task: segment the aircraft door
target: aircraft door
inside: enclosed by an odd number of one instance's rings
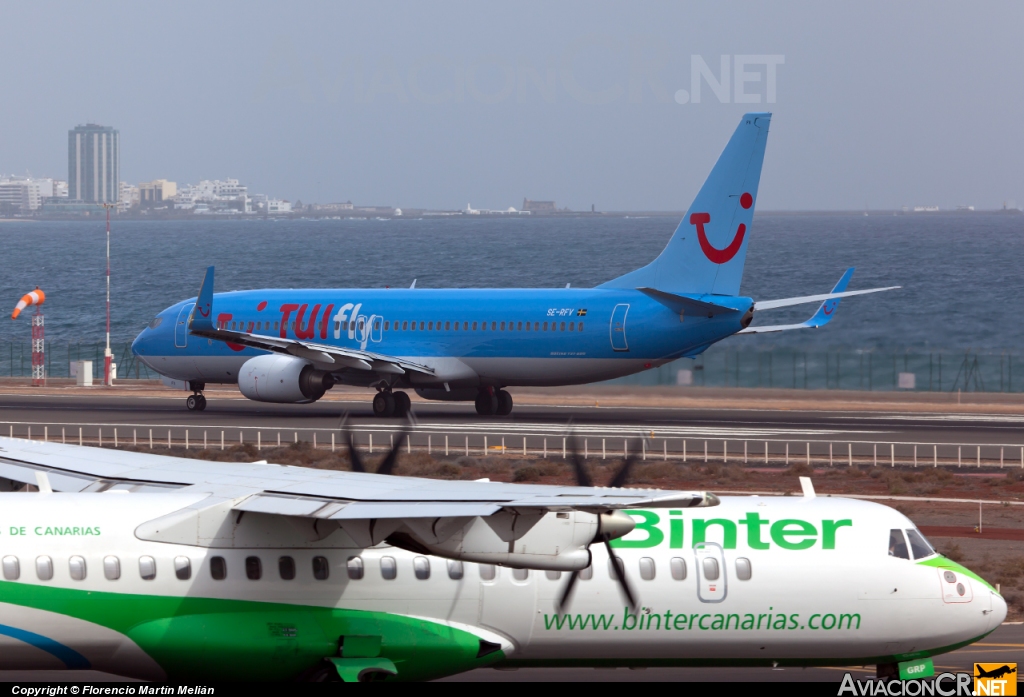
[[[180,311],[175,326],[175,348],[187,348],[188,326],[188,322],[189,316],[196,304],[193,303],[185,305]]]
[[[702,602],[711,603],[718,603],[725,600],[727,592],[727,570],[723,548],[716,543],[704,542],[694,546],[698,584],[698,597]]]
[[[614,351],[629,351],[626,335],[626,319],[630,305],[628,304],[617,304],[613,311],[610,324],[610,340]]]

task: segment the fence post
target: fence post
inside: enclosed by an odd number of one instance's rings
[[[642,443],[642,458],[645,462],[646,460],[646,439],[645,439],[641,441]]]
[[[848,443],[848,466],[852,467],[852,443]]]
[[[727,464],[727,441],[723,439],[723,464]]]
[[[332,431],[331,436],[331,453],[335,452],[335,435]]]
[[[1004,464],[1004,447],[1000,447],[1000,468],[1003,468]]]
[[[876,468],[878,464],[877,453],[877,444],[876,442],[873,446],[874,467],[875,466]]]
[[[98,447],[102,447],[102,428],[98,428]],[[29,427],[28,430],[28,438],[31,439],[31,427]]]
[[[962,465],[962,446],[958,446],[958,467],[959,469]]]
[[[372,431],[369,435],[369,453],[372,454],[373,452],[373,440],[372,435],[373,437]],[[428,455],[429,453],[429,436],[428,438]],[[295,432],[296,443],[297,441],[297,432]]]
[[[663,461],[667,461],[667,439],[663,439]]]
[[[684,437],[683,444],[683,463],[685,464],[687,461],[687,442],[685,438]],[[1022,458],[1022,462],[1024,462],[1024,458]]]
[[[406,440],[407,450],[407,454],[411,454],[411,444],[412,436],[411,432],[409,436]],[[467,436],[467,442],[466,453],[468,456],[468,438]]]
[[[808,466],[811,464],[811,460],[809,442],[807,442],[806,445],[806,463]]]
[[[918,465],[917,450],[917,446],[915,443],[914,447],[913,458],[913,466],[916,468]]]
[[[606,459],[606,439],[602,438],[602,459]]]
[[[297,431],[294,431],[293,434],[294,443],[298,443]],[[371,437],[371,453],[372,451],[372,435]]]
[[[589,455],[588,448],[588,438],[584,438],[584,459],[588,459]]]
[[[277,433],[277,447],[280,448],[281,446],[281,434],[279,430]]]
[[[239,442],[240,446],[245,444],[244,443],[244,431],[240,430],[239,435]]]
[[[428,434],[428,455],[432,455],[432,436]],[[371,451],[372,453],[372,434],[370,434]]]
[[[547,457],[547,441],[546,436],[543,440],[543,458],[546,459]],[[1022,463],[1024,463],[1024,448],[1022,448]],[[467,446],[467,455],[468,453],[468,444]],[[467,444],[468,442],[468,435],[467,437]],[[1024,467],[1024,464],[1021,465]]]
[[[891,467],[895,468],[894,467],[894,444],[891,444]]]
[[[257,430],[257,450],[260,451],[261,449],[261,432]]]
[[[487,450],[487,436],[485,435],[483,439],[483,454],[485,457],[488,453]],[[428,444],[429,442],[429,435],[428,437]]]
[[[137,447],[137,429],[133,429],[133,447]]]
[[[185,436],[185,449],[188,450],[189,448],[189,431],[190,430],[186,429]],[[115,438],[116,436],[116,430],[115,432]]]
[[[829,442],[829,466],[832,467],[833,465],[833,443]]]
[[[225,433],[223,429],[221,432],[220,447],[222,451],[225,449]]]
[[[707,463],[708,459],[708,443],[706,439],[704,442],[704,462]]]
[[[937,444],[936,444],[934,445],[933,446],[933,468],[937,468]]]
[[[744,440],[744,464],[748,464],[748,442]]]
[[[316,433],[314,430],[313,437],[313,449],[316,450],[317,448],[317,440]],[[259,439],[259,431],[258,433],[258,441]]]
[[[48,442],[48,426],[44,426],[44,442]],[[116,445],[116,428],[115,430],[115,447]]]
[[[789,464],[789,443],[787,442],[785,446],[785,459],[784,463],[787,467]]]
[[[172,445],[171,431],[169,428],[168,433],[168,449],[171,449]]]
[[[765,465],[768,465],[769,461],[769,445],[768,441],[765,441]]]
[[[62,444],[66,444],[65,429],[63,426],[61,430],[62,436]]]
[[[152,429],[149,429],[149,446],[151,450],[154,448],[153,437],[153,433]],[[81,436],[81,428],[80,430],[80,438]]]
[[[203,449],[206,450],[208,446],[207,433],[206,429],[205,431],[204,429],[203,436]]]
[[[563,459],[566,459],[566,439],[567,438],[563,437],[563,441],[562,454]]]
[[[981,468],[980,467],[980,445],[978,445],[977,448],[977,467]]]
[[[505,438],[504,435],[501,439],[501,451],[503,455],[507,453],[506,452]]]

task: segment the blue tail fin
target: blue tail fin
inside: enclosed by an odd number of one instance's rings
[[[648,287],[672,293],[738,295],[748,243],[771,116],[767,113],[747,113],[743,118],[665,249],[651,264],[606,283],[599,287],[628,288]]]

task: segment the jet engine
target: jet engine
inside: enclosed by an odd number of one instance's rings
[[[320,399],[335,383],[329,372],[316,369],[310,361],[287,355],[272,354],[254,357],[244,363],[239,373],[238,382],[240,391],[248,398],[255,401],[283,403],[309,403]]]

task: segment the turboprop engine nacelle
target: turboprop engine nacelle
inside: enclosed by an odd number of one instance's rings
[[[238,382],[239,388],[243,395],[252,400],[265,402],[288,403],[309,403],[320,399],[334,383],[330,373],[316,369],[311,362],[293,356],[273,354],[254,357],[245,362],[239,371]]]
[[[621,512],[597,514],[578,511],[560,512],[528,510],[521,511],[503,511],[491,516],[468,519],[419,519],[405,519],[402,527],[410,533],[389,536],[388,541],[400,546],[442,557],[472,562],[542,570],[572,571],[585,569],[592,562],[588,546],[606,534],[611,540],[626,535],[636,526],[631,517]]]

